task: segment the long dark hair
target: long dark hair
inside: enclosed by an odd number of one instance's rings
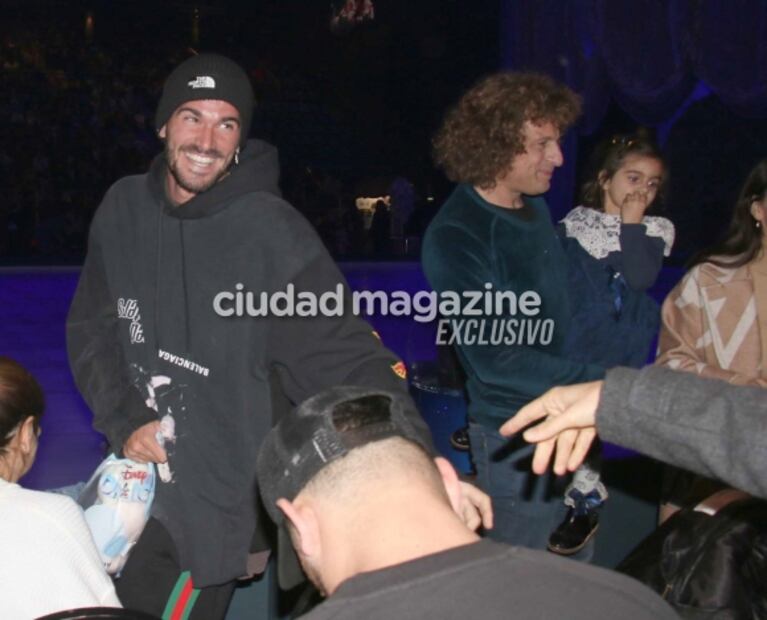
[[[44,398],[42,390],[33,376],[22,366],[8,357],[0,356],[0,455],[4,452],[5,448],[12,438],[14,429],[31,415],[34,419],[35,430],[39,430],[39,422],[44,410]]]
[[[707,262],[726,268],[736,268],[744,265],[756,258],[762,248],[762,232],[751,212],[752,203],[763,199],[767,193],[767,159],[759,162],[751,171],[741,189],[733,211],[732,219],[725,235],[722,240],[698,253],[690,260],[688,267]]]
[[[618,135],[600,143],[595,150],[591,160],[590,173],[590,180],[583,184],[581,191],[581,204],[599,211],[604,211],[604,191],[601,184],[613,177],[623,165],[627,157],[632,156],[646,157],[658,160],[663,164],[663,177],[654,201],[649,208],[650,212],[658,204],[667,178],[665,162],[659,147],[644,128],[639,128],[634,134]]]

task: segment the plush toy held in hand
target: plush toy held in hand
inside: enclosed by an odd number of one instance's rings
[[[152,501],[154,497],[156,477],[153,463],[140,464],[128,459],[119,459],[114,455],[110,455],[99,466],[79,496],[78,501],[84,510],[85,517],[107,572],[114,575],[119,574],[126,562],[130,551],[140,536],[149,517]]]

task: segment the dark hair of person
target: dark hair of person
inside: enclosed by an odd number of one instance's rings
[[[658,146],[645,129],[640,128],[634,134],[624,135],[618,135],[602,142],[595,150],[591,160],[589,180],[581,187],[581,204],[599,211],[604,211],[604,191],[602,187],[605,181],[610,180],[621,168],[627,158],[631,156],[652,158],[660,161],[664,170],[660,186],[653,204],[649,207],[648,212],[653,212],[661,197],[667,178],[663,156]]]
[[[11,440],[13,430],[31,415],[34,419],[35,430],[39,430],[39,422],[44,410],[44,398],[43,393],[36,379],[22,366],[8,357],[0,356],[0,455]]]
[[[755,259],[762,248],[762,232],[751,212],[752,202],[764,199],[767,194],[767,159],[761,161],[751,170],[742,187],[735,205],[729,227],[722,240],[696,254],[688,263],[688,268],[704,262],[708,262],[720,267],[729,268],[736,268],[744,265]]]
[[[580,98],[569,89],[546,76],[532,73],[505,72],[492,75],[483,79],[470,89],[447,114],[433,141],[434,160],[451,181],[471,184],[484,189],[491,189],[495,186],[496,178],[507,170],[515,156],[525,152],[523,127],[526,120],[536,125],[551,123],[563,134],[580,114]]]

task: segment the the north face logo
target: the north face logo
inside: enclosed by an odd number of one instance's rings
[[[216,88],[216,83],[213,77],[207,76],[197,76],[196,78],[188,82],[188,86],[193,89],[204,88],[208,88],[212,89]]]

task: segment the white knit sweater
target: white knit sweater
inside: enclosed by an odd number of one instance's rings
[[[70,498],[60,495],[24,489],[0,478],[0,616],[5,620],[26,620],[65,609],[92,606],[121,607],[113,586],[104,569],[79,506]]]

